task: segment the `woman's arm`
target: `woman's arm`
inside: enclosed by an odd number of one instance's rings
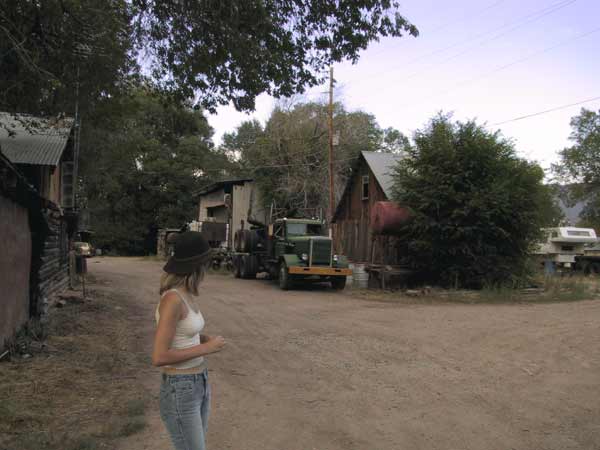
[[[152,364],[156,366],[161,366],[183,362],[198,357],[219,351],[225,344],[224,340],[221,336],[211,337],[205,342],[195,346],[184,349],[174,349],[170,348],[174,336],[177,323],[180,319],[182,312],[181,301],[176,294],[168,293],[161,301],[159,307],[159,314],[160,316],[154,340],[154,347],[152,355]]]

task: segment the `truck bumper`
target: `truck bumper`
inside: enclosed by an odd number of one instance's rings
[[[288,268],[289,274],[298,275],[307,275],[330,276],[348,276],[352,275],[352,269],[346,268],[322,267],[314,266],[310,267],[296,266],[292,266]]]

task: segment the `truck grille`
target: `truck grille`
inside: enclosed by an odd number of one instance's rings
[[[312,265],[330,265],[331,259],[331,253],[332,241],[326,238],[324,239],[312,239],[313,246],[312,249]]]

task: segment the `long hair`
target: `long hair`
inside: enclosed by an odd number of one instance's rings
[[[206,272],[206,264],[201,264],[195,271],[189,274],[181,275],[164,272],[161,277],[159,293],[162,295],[165,292],[171,289],[179,288],[183,288],[194,296],[199,296],[199,291],[198,289],[200,284],[203,280]]]

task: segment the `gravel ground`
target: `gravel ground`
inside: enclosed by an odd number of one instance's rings
[[[600,449],[600,301],[593,300],[567,303],[470,305],[440,303],[425,305],[364,300],[318,286],[284,293],[272,283],[260,280],[241,280],[215,274],[206,279],[201,293],[208,334],[223,334],[229,342],[225,350],[208,358],[214,398],[208,438],[209,448],[242,450],[491,449]],[[126,295],[125,308],[136,312],[132,318],[150,355],[161,262],[129,258],[93,258],[88,267],[98,281],[97,289]],[[151,400],[145,431],[122,441],[120,448],[130,450],[171,448],[157,413],[158,374],[151,366],[139,374],[139,382]]]

